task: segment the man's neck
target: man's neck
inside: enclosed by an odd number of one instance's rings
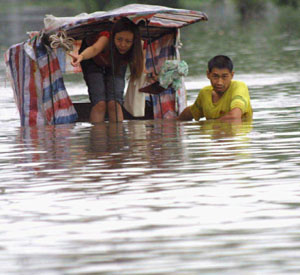
[[[213,103],[217,103],[219,101],[226,91],[224,92],[217,92],[213,90],[212,95],[212,99]]]

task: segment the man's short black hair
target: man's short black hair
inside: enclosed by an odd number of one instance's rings
[[[228,69],[231,73],[233,70],[233,64],[231,60],[228,56],[222,55],[218,55],[214,57],[208,62],[208,71],[210,72],[214,69],[212,68],[224,69]]]

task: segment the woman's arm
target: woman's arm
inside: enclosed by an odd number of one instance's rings
[[[73,61],[72,59],[71,63],[73,66],[77,66],[79,65],[81,61],[89,59],[94,57],[101,52],[102,52],[107,45],[109,41],[109,38],[105,36],[101,36],[94,44],[87,48],[77,56],[73,56]]]

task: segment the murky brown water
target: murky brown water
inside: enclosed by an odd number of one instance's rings
[[[127,121],[123,123],[92,125],[88,123],[31,128],[21,128],[11,89],[4,85],[3,59],[1,60],[0,109],[0,274],[212,274],[300,274],[300,108],[299,37],[284,34],[265,36],[262,29],[245,31],[223,30],[216,32],[208,26],[200,35],[191,34],[183,37],[184,45],[181,56],[190,64],[190,75],[186,83],[189,91],[188,102],[192,103],[197,94],[196,90],[208,83],[204,76],[207,59],[220,52],[233,56],[236,66],[236,79],[244,80],[249,86],[254,112],[253,121],[235,124],[210,121],[192,122],[162,121]],[[78,98],[85,88],[83,83],[68,82],[67,86],[71,95]],[[191,37],[196,40],[189,44]]]
[[[238,124],[212,122],[132,121],[116,124],[105,123],[94,126],[88,123],[32,128],[20,128],[17,113],[11,95],[0,100],[1,128],[0,163],[1,168],[0,199],[0,261],[2,274],[263,274],[300,273],[300,221],[299,217],[300,175],[300,114],[299,77],[293,82],[284,83],[288,76],[263,75],[262,81],[250,86],[254,113],[253,122]],[[195,99],[196,93],[191,93],[189,101]],[[8,88],[1,88],[1,92],[8,93]],[[188,85],[196,85],[191,80]]]

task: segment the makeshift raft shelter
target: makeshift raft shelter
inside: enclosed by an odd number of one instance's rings
[[[88,116],[88,111],[83,112],[90,104],[73,104],[67,92],[63,78],[63,73],[78,73],[82,70],[70,66],[70,57],[65,50],[78,51],[83,38],[94,35],[104,30],[109,30],[116,19],[126,16],[138,25],[143,41],[147,41],[146,58],[146,69],[148,73],[158,74],[166,60],[180,60],[179,50],[180,42],[179,29],[199,21],[207,20],[207,16],[203,12],[149,5],[132,4],[106,12],[97,12],[90,14],[83,14],[73,17],[56,17],[49,15],[44,19],[45,27],[39,32],[31,32],[28,40],[10,47],[5,54],[5,59],[21,121],[22,126],[46,125],[77,122],[83,115]],[[150,98],[153,112],[153,118],[173,118],[186,107],[186,92],[184,83],[176,90],[170,85],[160,93],[147,95],[138,91],[140,87],[145,86],[144,79],[128,84],[128,90],[125,97],[125,106],[126,112],[132,118],[145,116],[146,100]],[[61,44],[53,42],[53,34],[57,41],[64,40]]]

